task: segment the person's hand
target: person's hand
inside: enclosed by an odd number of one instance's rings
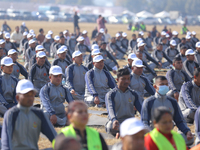
[[[113,123],[113,129],[115,130],[119,130],[119,124],[118,120],[115,120]]]
[[[97,104],[101,103],[100,102],[99,98],[98,97],[97,95],[94,99],[94,103]]]
[[[69,92],[73,95],[77,95],[74,89],[73,89]]]
[[[178,101],[179,96],[179,92],[175,92],[177,93],[174,93],[174,98]]]
[[[116,53],[114,52],[113,51],[113,56],[117,57],[116,56]]]
[[[57,119],[56,115],[52,115],[50,118],[51,123],[54,125],[57,123]]]
[[[163,63],[159,62],[159,68],[162,68],[162,64]]]
[[[115,75],[117,72],[116,70],[112,70],[112,71]]]
[[[187,139],[187,140],[191,140],[193,137],[192,133],[190,132],[192,131],[188,131],[186,135]]]
[[[49,52],[46,52],[46,55],[49,56]]]

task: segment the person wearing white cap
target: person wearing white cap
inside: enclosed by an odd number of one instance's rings
[[[191,36],[190,35],[186,35],[185,39],[186,37],[186,41],[185,45],[189,48],[187,49],[191,49],[195,50],[195,45],[193,45],[193,43],[191,41]]]
[[[165,37],[166,39],[166,32],[164,31],[162,31],[161,34],[159,41],[160,44],[162,42],[162,38],[164,38]]]
[[[27,40],[24,44],[24,48],[23,52],[24,56],[26,54],[26,50],[29,48],[29,42],[32,38],[33,40],[33,34],[29,33],[27,35]]]
[[[66,46],[67,48],[67,45],[65,43],[65,37],[64,36],[60,36],[59,42],[58,43],[54,45],[54,55],[56,59],[56,53],[58,49],[62,46]]]
[[[186,26],[186,25],[185,23],[182,27],[181,32],[182,35],[187,33],[189,31]]]
[[[72,55],[69,51],[69,50],[68,46],[64,45],[63,44],[60,48],[64,49],[66,52],[66,60],[69,61],[70,65],[73,61],[72,60]]]
[[[142,60],[138,59],[134,59],[133,64],[132,62],[132,67],[131,80],[130,85],[129,85],[131,89],[132,89],[138,93],[140,101],[141,101],[141,104],[144,100],[144,91],[146,90],[150,95],[154,95],[155,94],[155,90],[148,79],[144,76],[142,76],[144,66]]]
[[[2,23],[1,31],[4,32],[9,32],[7,33],[11,32],[11,28],[10,27],[5,20],[3,24]]]
[[[159,33],[156,29],[156,35],[153,39],[153,48],[155,48],[159,42],[160,36],[161,38],[160,31]],[[153,32],[153,31],[152,30],[152,32]]]
[[[9,50],[5,49],[5,40],[4,39],[0,39],[0,48],[4,49],[3,50],[3,56],[7,56],[8,51]]]
[[[197,42],[195,45],[196,48],[195,53],[195,62],[197,62],[200,66],[200,42]]]
[[[152,51],[152,45],[153,39],[151,35],[151,32],[149,30],[146,40],[145,38],[146,44],[147,49],[148,47],[148,51]]]
[[[25,22],[22,22],[22,23],[19,30],[22,34],[25,32],[29,32],[29,29],[27,27]]]
[[[126,119],[125,122],[124,120],[120,126],[120,132],[121,142],[114,145],[113,144],[112,150],[145,150],[145,143],[144,138],[146,131],[146,129],[142,122],[139,119],[135,118],[131,117],[133,118]]]
[[[123,57],[126,53],[127,52],[125,52],[117,45],[115,37],[112,37],[111,39],[111,43],[110,41],[108,48],[109,46],[109,52],[117,59],[122,59]]]
[[[77,42],[76,38],[74,34],[71,34],[70,39],[67,41],[67,45],[69,49],[70,54],[72,54],[75,50],[75,49]]]
[[[123,67],[124,68],[128,68],[128,69],[131,74],[132,70],[132,61],[133,63],[134,59],[137,59],[137,57],[135,53],[130,53],[128,56],[128,64]]]
[[[185,54],[187,58],[188,59],[184,61],[183,65],[183,69],[182,70],[186,72],[191,79],[193,78],[193,73],[196,67],[197,69],[199,66],[199,64],[195,62],[195,56],[194,58],[195,53],[192,49],[188,49]]]
[[[50,34],[46,34],[44,42],[41,44],[48,53],[47,52],[47,56],[50,56],[50,52],[51,42],[50,43],[51,38],[52,38]]]
[[[64,30],[63,33],[63,35],[65,39],[65,44],[67,44],[67,42],[70,38],[70,35],[69,30]]]
[[[46,56],[45,52],[41,51],[36,54],[36,63],[30,68],[29,75],[29,79],[33,84],[35,88],[38,91],[36,95],[37,97],[39,93],[41,88],[47,83],[49,82],[49,66],[48,66],[45,64]]]
[[[13,42],[17,48],[19,48],[20,42],[23,38],[23,36],[21,32],[19,30],[19,26],[17,26],[16,25],[15,30],[11,35],[10,38],[12,43]]]
[[[122,38],[121,43],[123,45],[121,45],[124,50],[125,48],[126,52],[128,50],[129,40],[127,38],[127,33],[123,32],[122,34]]]
[[[133,39],[129,40],[128,48],[130,53],[131,53],[136,45],[137,45],[136,34],[132,34],[132,38]]]
[[[74,63],[67,67],[66,71],[65,69],[66,82],[66,86],[69,90],[72,95],[74,100],[84,100],[85,88],[85,75],[88,70],[88,68],[87,68],[82,65],[83,57],[81,52],[79,51],[75,51],[72,55]]]
[[[65,106],[62,104],[66,101],[65,100],[69,103],[73,101],[73,100],[72,96],[67,88],[61,84],[62,80],[62,71],[61,67],[57,66],[53,66],[50,68],[49,75],[50,82],[44,85],[40,91],[40,94],[39,94],[41,101],[41,107],[43,110],[48,119],[50,119],[51,123],[55,126],[65,126],[67,122],[66,112],[65,111]]]
[[[53,31],[49,30],[47,34],[49,34],[51,36],[50,43],[52,44],[54,41],[53,35]]]
[[[88,45],[89,50],[91,47],[90,40],[87,34],[89,33],[85,30],[82,32],[82,36],[84,37],[84,43],[87,47]]]
[[[191,41],[193,45],[194,48],[195,46],[195,45],[198,41],[199,43],[199,40],[196,36],[196,32],[194,31],[192,31],[192,36]]]
[[[14,49],[10,49],[8,52],[8,57],[12,58],[13,62],[15,65],[13,65],[13,71],[11,75],[12,75],[18,79],[19,79],[20,72],[25,78],[26,79],[28,79],[28,74],[26,70],[21,64],[17,62],[18,56],[18,52]]]
[[[15,78],[15,77],[11,75],[13,71],[13,66],[14,64],[12,58],[8,57],[4,57],[1,61],[1,67],[2,73],[0,77],[0,90],[1,98],[1,102],[7,109],[12,107],[17,104],[16,97],[15,99],[16,93],[15,89],[19,80]]]
[[[52,67],[53,66],[57,65],[61,67],[63,72],[63,76],[65,73],[65,69],[71,64],[70,61],[69,62],[66,58],[66,50],[62,47],[60,47],[57,51],[58,58],[54,59],[52,63]]]
[[[179,37],[178,39],[178,34],[180,34],[176,31],[173,31],[172,34],[173,35],[171,39],[169,40],[175,40],[177,44],[178,45],[181,41]]]
[[[144,36],[144,32],[142,31],[141,30],[138,34],[138,38],[140,38],[145,42],[146,42]]]
[[[100,55],[98,55],[94,57],[93,60],[94,67],[87,72],[86,71],[85,78],[86,85],[85,90],[85,97],[84,101],[90,106],[94,106],[96,105],[99,107],[105,107],[105,96],[107,92],[108,92],[115,87],[115,82],[113,79],[113,78],[110,73],[103,69],[104,67],[104,60],[102,56]]]
[[[10,33],[6,33],[5,36],[5,49],[9,50],[12,49],[16,49],[17,51],[17,48],[14,43],[10,41]]]
[[[24,32],[23,35],[23,37],[20,41],[19,49],[20,53],[23,53],[24,49],[24,45],[26,41],[27,43],[28,39],[27,38],[28,32]]]
[[[170,42],[170,46],[167,48],[165,50],[166,55],[172,60],[173,60],[176,55],[180,53],[179,52],[176,48],[177,44],[175,40],[171,40]]]
[[[46,118],[41,109],[38,109],[32,106],[34,101],[34,97],[36,92],[33,85],[29,80],[24,79],[20,81],[19,81],[17,86],[16,89],[16,98],[18,102],[18,105],[8,110],[5,115],[4,118],[2,133],[1,146],[2,149],[35,149],[39,149],[37,144],[38,144],[40,133],[41,132],[52,142],[54,138],[55,138],[57,134],[55,130],[49,120]],[[11,124],[16,124],[13,126],[9,124]]]
[[[141,102],[139,99],[140,98],[138,94],[129,87],[130,81],[131,80],[130,73],[128,69],[129,68],[126,68],[118,70],[117,74],[117,78],[118,84],[115,88],[108,92],[105,97],[106,106],[109,118],[109,121],[105,124],[106,132],[107,132],[115,136],[115,134],[119,132],[119,126],[122,122],[128,118],[134,117],[135,116],[135,112],[134,107],[140,112],[141,112],[142,103]],[[123,103],[122,101],[123,98]]]
[[[54,46],[59,43],[60,38],[57,34],[55,37],[54,35],[54,43],[53,41],[50,47],[50,56],[53,58],[57,57],[56,56],[56,50]]]

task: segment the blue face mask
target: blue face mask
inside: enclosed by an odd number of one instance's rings
[[[159,93],[161,95],[167,95],[165,94],[169,91],[169,87],[165,85],[163,85],[159,86],[158,94]]]

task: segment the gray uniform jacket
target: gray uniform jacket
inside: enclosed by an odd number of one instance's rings
[[[35,49],[32,49],[30,46],[26,51],[25,58],[25,62],[29,63],[30,59],[35,55],[36,55]]]
[[[52,63],[52,66],[58,65],[59,66],[62,68],[63,74],[65,74],[65,70],[70,64],[71,63],[67,60],[66,59],[62,60],[59,58],[55,59],[54,60]]]
[[[124,48],[126,51],[128,49],[128,45],[129,43],[128,39],[122,39],[121,42],[122,46],[121,44],[122,48]]]
[[[9,25],[5,24],[3,24],[1,28],[1,31],[10,32],[11,32],[11,29]]]
[[[4,117],[2,133],[1,145],[3,150],[33,150],[39,149],[37,144],[39,139],[40,133],[41,132],[52,142],[54,138],[55,138],[57,134],[51,123],[45,116],[42,111],[42,110],[32,107],[24,107],[18,104],[18,105],[14,107],[7,111]]]
[[[158,62],[162,62],[162,61],[163,56],[168,62],[172,64],[172,60],[162,51],[156,50],[154,52],[153,50],[152,57]]]
[[[89,47],[84,44],[77,43],[75,47],[75,51],[79,51],[77,50],[81,51],[81,53],[85,54],[87,52],[91,52],[89,48],[87,48]]]
[[[50,56],[54,58],[56,55],[56,50],[54,46],[57,44],[58,44],[58,43],[54,41],[51,45],[50,48]]]
[[[152,37],[148,37],[145,39],[147,46],[146,44],[147,48],[152,48],[152,44],[153,38]]]
[[[194,57],[195,55],[195,62],[197,62],[200,66],[200,54],[196,49],[195,53]]]
[[[165,52],[168,57],[172,60],[173,60],[176,55],[180,53],[179,52],[175,47],[175,49],[171,49],[171,47],[167,47],[169,48],[165,49]]]
[[[69,47],[69,50],[71,54],[75,51],[75,49],[77,42],[75,38],[74,39],[70,38],[67,42],[67,46]]]
[[[177,56],[176,54],[176,57],[180,57],[182,61],[182,63],[186,60],[187,60],[186,56],[181,54],[180,52]]]
[[[173,115],[173,119],[176,124],[176,125],[179,129],[180,130],[185,134],[190,130],[187,126],[187,125],[181,111],[179,106],[176,100],[170,97],[166,96],[162,96],[157,93],[155,93],[155,95],[150,97],[143,102],[141,114],[141,119],[145,126],[150,126],[150,120],[152,120],[153,111],[157,108],[161,106],[167,107],[171,112]]]
[[[129,49],[132,51],[135,46],[136,46],[137,42],[136,40],[130,40],[129,43]]]
[[[109,120],[113,121],[118,120],[120,124],[121,123],[125,120],[127,119],[135,116],[135,112],[134,107],[135,106],[140,113],[141,111],[141,106],[142,106],[141,102],[137,93],[129,88],[124,92],[123,92],[117,87],[115,87],[115,88],[108,92],[106,95],[105,99],[107,111],[109,116]]]
[[[195,120],[194,118],[195,126],[195,134],[196,136],[195,145],[198,145],[200,142],[200,118],[199,120],[200,116],[200,108],[199,106],[195,114]]]
[[[50,56],[50,50],[51,44],[50,40],[49,42],[46,41],[42,43],[43,46],[49,54]]]
[[[192,61],[185,60],[187,61],[184,61],[182,70],[186,72],[190,78],[193,78],[193,73],[196,67],[197,69],[199,66],[196,62]]]
[[[5,50],[6,48],[9,52],[10,49],[14,49],[17,50],[16,46],[14,45],[15,44],[9,41],[6,41],[5,44]]]
[[[20,73],[26,78],[24,79],[28,79],[28,74],[26,70],[22,65],[17,62],[13,62],[16,64],[14,65],[13,66],[13,71],[11,75],[12,75],[18,79],[20,74]]]
[[[65,108],[66,107],[62,104],[66,101],[65,100],[69,103],[74,100],[73,99],[71,95],[71,94],[67,88],[62,85],[56,86],[50,82],[46,84],[42,87],[42,88],[39,95],[42,103],[43,109],[49,113],[51,117],[51,115],[55,115],[59,117],[59,118],[63,118],[66,117]]]

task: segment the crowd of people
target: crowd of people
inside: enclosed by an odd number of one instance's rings
[[[106,132],[113,135],[117,138],[121,137],[121,142],[113,146],[113,150],[146,150],[164,150],[168,148],[178,150],[188,149],[194,142],[194,136],[187,124],[195,124],[196,145],[200,144],[200,121],[199,117],[200,111],[200,44],[195,31],[187,31],[185,38],[179,39],[177,30],[170,33],[166,27],[159,33],[154,26],[153,32],[148,32],[145,38],[143,31],[138,32],[138,35],[132,34],[132,39],[127,39],[127,33],[118,31],[115,36],[111,37],[106,28],[96,28],[92,33],[92,42],[90,39],[86,30],[80,31],[80,26],[75,26],[76,32],[70,34],[70,30],[65,30],[61,32],[53,37],[53,33],[50,29],[45,36],[43,28],[39,29],[39,33],[37,36],[33,29],[29,30],[23,21],[21,27],[16,26],[14,32],[10,36],[11,29],[4,21],[2,32],[0,32],[0,60],[1,64],[0,87],[0,115],[4,118],[1,133],[1,145],[3,150],[39,149],[37,144],[41,131],[52,142],[54,150],[107,150],[108,148],[103,136],[94,129],[87,126],[89,116],[88,111],[88,107],[93,107],[106,108],[108,115],[108,121],[105,125]],[[163,68],[168,70],[165,76],[157,75],[156,68]],[[18,55],[21,55],[25,62],[24,66],[18,62]],[[39,97],[41,104],[33,106],[35,97]],[[127,65],[121,67],[118,62],[122,60],[126,61],[127,54]],[[56,133],[54,127],[63,127],[59,133]],[[141,118],[141,120],[134,118],[137,113]],[[68,104],[68,110],[65,109],[65,100]],[[175,125],[178,129],[178,133],[173,130]],[[99,15],[99,22],[105,21]],[[49,62],[48,58],[53,58],[53,63]],[[19,79],[20,73],[25,79]],[[113,75],[117,75],[115,79]]]

